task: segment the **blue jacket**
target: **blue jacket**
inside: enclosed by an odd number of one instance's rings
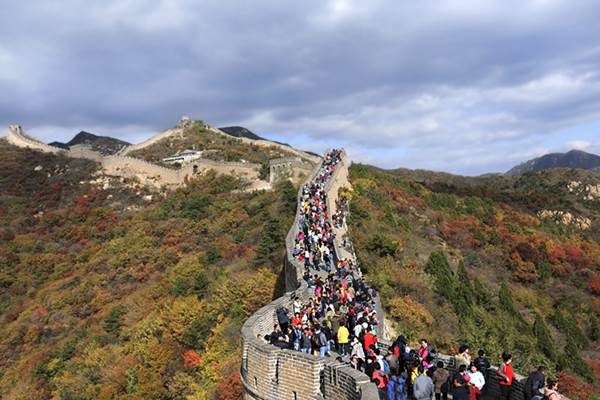
[[[389,380],[387,384],[387,400],[407,400],[407,394],[405,388],[405,381],[403,377],[399,376],[392,376]]]

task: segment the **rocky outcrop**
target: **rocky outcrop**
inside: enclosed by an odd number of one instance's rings
[[[592,222],[590,218],[580,216],[576,216],[571,213],[567,211],[555,210],[542,210],[537,213],[539,218],[544,219],[551,219],[560,224],[573,226],[579,229],[586,230],[590,229],[592,225]]]

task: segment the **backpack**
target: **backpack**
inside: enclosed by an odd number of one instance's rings
[[[328,343],[324,333],[321,330],[321,332],[318,336],[317,342],[320,348],[321,347],[327,346],[327,342]]]

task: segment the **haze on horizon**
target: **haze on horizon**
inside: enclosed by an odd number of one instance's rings
[[[353,160],[388,168],[424,168],[470,175],[508,170],[517,163],[549,152],[579,149],[600,154],[600,5],[597,1],[535,0],[473,1],[308,1],[299,3],[270,1],[234,2],[171,0],[155,2],[137,0],[6,2],[0,20],[0,127],[18,122],[31,134],[44,141],[67,140],[81,129],[136,142],[174,125],[182,114],[204,120],[214,126],[241,125],[262,136],[320,153],[331,146],[345,146]]]

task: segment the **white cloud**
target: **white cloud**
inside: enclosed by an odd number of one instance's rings
[[[567,142],[567,146],[569,149],[573,149],[585,151],[589,149],[592,145],[592,143],[588,141],[580,140],[574,140],[576,141],[571,141]]]
[[[455,0],[407,2],[339,0],[286,3],[268,0],[232,4],[214,1],[175,0],[171,1],[116,0],[92,1],[66,0],[62,2],[8,2],[0,18],[0,124],[19,122],[34,134],[37,130],[48,141],[59,126],[73,133],[81,129],[118,136],[134,141],[172,125],[184,113],[218,125],[244,125],[261,135],[276,134],[278,138],[298,146],[319,151],[334,144],[347,147],[357,158],[390,167],[399,165],[473,173],[507,169],[539,149],[555,149],[574,139],[559,132],[573,126],[600,120],[600,48],[597,43],[600,27],[594,17],[600,12],[600,4],[594,1],[580,1],[576,7],[569,1],[497,1]],[[577,140],[589,141],[587,136],[577,136]]]

